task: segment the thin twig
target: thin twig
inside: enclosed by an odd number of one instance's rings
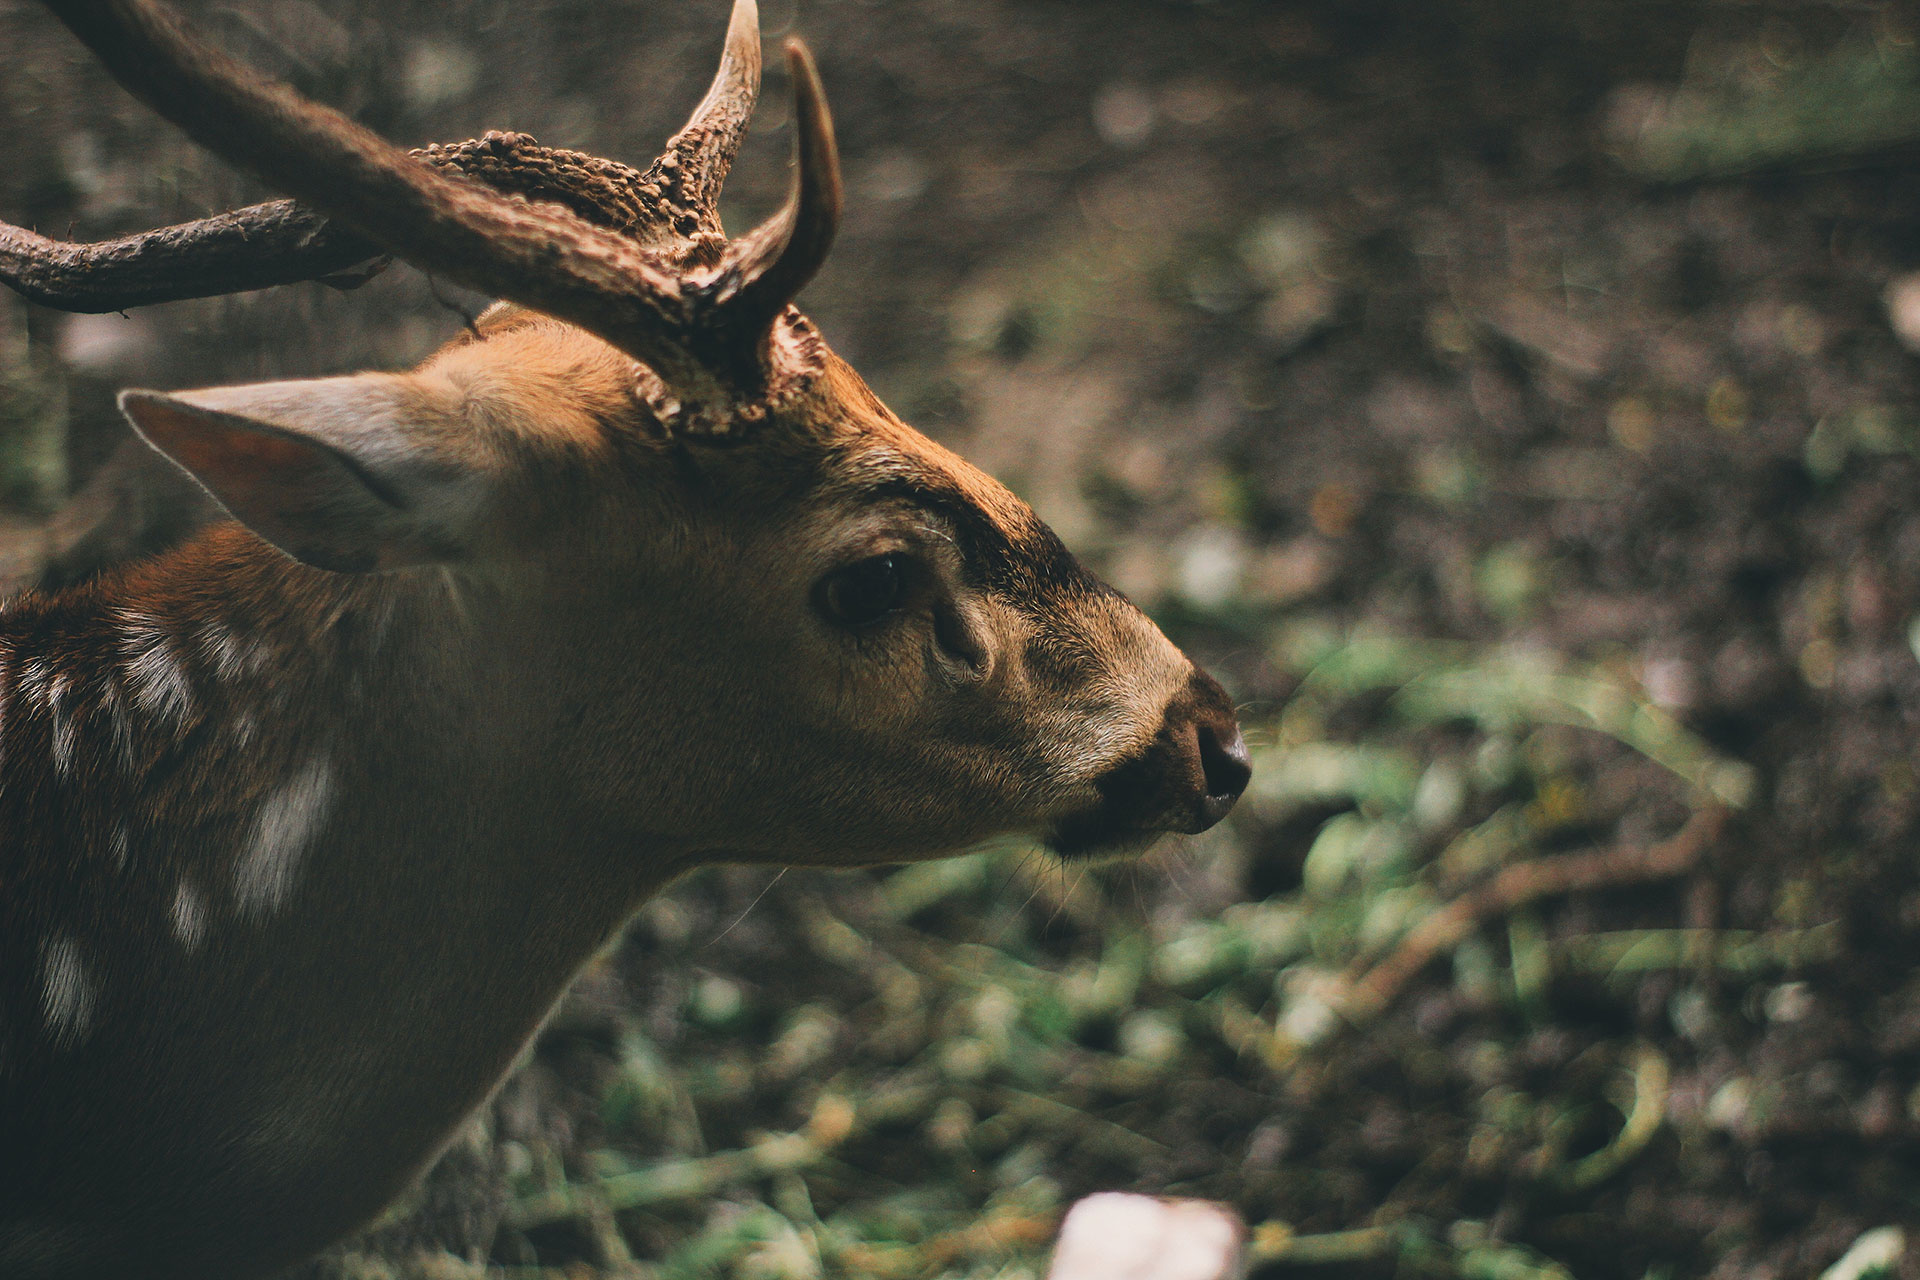
[[[1276,1221],[1257,1224],[1252,1230],[1249,1248],[1250,1259],[1258,1264],[1280,1263],[1298,1266],[1359,1263],[1388,1257],[1403,1251],[1410,1228],[1400,1223],[1310,1235],[1297,1235],[1288,1224]]]
[[[1649,846],[1622,846],[1596,852],[1532,860],[1506,867],[1481,886],[1463,894],[1413,927],[1387,957],[1347,982],[1339,1010],[1351,1023],[1364,1023],[1381,1014],[1421,970],[1464,940],[1480,925],[1540,899],[1587,890],[1648,882],[1676,876],[1690,870],[1722,831],[1728,812],[1718,805],[1701,808],[1668,840]]]
[[[1632,1068],[1633,1096],[1620,1131],[1608,1145],[1577,1160],[1560,1170],[1558,1179],[1565,1188],[1576,1191],[1591,1190],[1616,1175],[1641,1154],[1659,1130],[1666,1116],[1671,1074],[1667,1061],[1653,1045],[1641,1045],[1637,1052]]]
[[[663,1205],[710,1201],[728,1189],[780,1174],[803,1173],[827,1163],[842,1145],[870,1131],[927,1114],[940,1095],[938,1089],[903,1080],[890,1091],[878,1093],[858,1110],[837,1093],[822,1094],[807,1125],[795,1131],[764,1136],[745,1148],[663,1160],[633,1170],[588,1181],[562,1183],[525,1194],[505,1206],[504,1222],[523,1231],[566,1219],[592,1223],[595,1213],[617,1213]]]

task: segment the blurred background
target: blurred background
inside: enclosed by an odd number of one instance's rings
[[[1255,785],[1227,825],[1130,865],[1063,869],[1024,849],[859,875],[710,870],[657,901],[582,982],[514,1080],[408,1205],[319,1276],[1038,1277],[1062,1208],[1087,1191],[1123,1188],[1220,1199],[1248,1217],[1259,1275],[1920,1278],[1906,1228],[1920,1215],[1920,783],[1920,473],[1920,49],[1912,10],[1872,0],[1573,0],[766,0],[765,33],[803,32],[819,56],[845,153],[850,208],[832,263],[801,300],[834,345],[902,415],[1003,478],[1233,689],[1256,751]],[[409,146],[501,128],[643,164],[700,96],[726,20],[723,0],[243,0],[181,6],[233,50]],[[111,392],[407,365],[449,337],[482,302],[398,267],[351,294],[314,285],[102,317],[63,317],[0,297],[0,569],[28,579],[50,555],[46,519],[121,443]],[[57,235],[96,239],[265,197],[131,104],[35,5],[0,0],[0,216]],[[786,90],[776,67],[724,207],[736,231],[773,209],[786,185]],[[160,541],[188,496],[137,470],[111,482]]]

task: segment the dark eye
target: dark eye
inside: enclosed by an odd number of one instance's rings
[[[879,623],[902,607],[907,587],[907,566],[905,557],[895,554],[885,554],[847,565],[828,574],[816,588],[816,602],[822,613],[833,623],[852,629],[867,628]]]

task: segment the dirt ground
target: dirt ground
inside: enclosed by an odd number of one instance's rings
[[[1233,688],[1257,750],[1255,790],[1224,829],[1136,866],[1067,874],[1016,853],[870,876],[709,872],[646,909],[621,951],[591,970],[527,1065],[403,1224],[330,1264],[335,1274],[457,1274],[415,1253],[422,1240],[526,1274],[1029,1276],[1064,1203],[1116,1186],[1225,1200],[1254,1222],[1262,1275],[1818,1276],[1874,1228],[1920,1226],[1920,785],[1913,740],[1920,709],[1920,362],[1920,297],[1899,288],[1920,266],[1920,24],[1894,4],[1118,0],[772,0],[763,26],[804,33],[819,54],[847,161],[849,220],[804,308],[892,406],[1007,481]],[[645,157],[699,95],[725,16],[713,3],[251,1],[191,10],[238,50],[409,145],[503,127],[628,160]],[[24,548],[40,514],[114,449],[110,391],[404,364],[454,332],[473,301],[398,268],[353,294],[313,286],[111,317],[63,318],[0,299],[0,469]],[[131,108],[25,0],[0,0],[0,217],[92,239],[259,195]],[[1506,902],[1366,1011],[1352,992],[1421,920],[1506,867],[1649,846],[1726,811],[1696,860],[1622,886]],[[779,198],[788,139],[777,81],[729,190],[728,225],[741,229]],[[1893,1245],[1891,1274],[1920,1278],[1920,1251]]]

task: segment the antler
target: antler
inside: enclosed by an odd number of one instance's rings
[[[717,209],[721,188],[741,144],[757,98],[761,72],[761,49],[757,10],[752,0],[733,5],[720,64],[707,92],[683,128],[670,139],[662,155],[649,168],[644,181],[661,187],[665,205],[680,199],[673,229],[686,238],[704,232],[724,238]]]
[[[575,323],[637,357],[688,405],[738,400],[774,383],[768,334],[796,291],[818,270],[834,234],[842,191],[829,118],[812,60],[797,40],[787,43],[796,96],[798,173],[786,208],[723,252],[715,203],[757,93],[759,70],[757,14],[753,0],[736,0],[721,66],[704,101],[661,157],[637,180],[608,181],[581,214],[578,182],[517,183],[482,170],[487,181],[568,206],[517,199],[447,171],[484,168],[454,161],[455,147],[416,159],[331,110],[262,78],[188,34],[173,16],[146,0],[48,0],[49,6],[131,92],[226,160],[258,175],[347,232],[435,274]],[[107,262],[143,262],[154,245],[213,245],[252,231],[245,217],[237,234],[193,223],[102,246],[58,246],[12,228],[0,236],[0,267],[25,259],[28,278],[55,279]],[[281,242],[301,242],[301,214],[283,214]],[[611,190],[628,216],[607,217]],[[255,266],[231,275],[252,280],[269,273]],[[311,262],[332,262],[306,242]]]
[[[0,221],[0,280],[31,301],[60,310],[97,313],[189,298],[214,296],[333,276],[379,255],[378,247],[286,199],[227,212],[205,219],[86,245],[57,241]]]
[[[65,311],[100,313],[183,299],[218,296],[313,279],[351,289],[377,274],[390,260],[380,247],[291,200],[278,200],[222,213],[211,217],[92,244],[62,243],[0,221],[0,280],[35,303]],[[501,191],[559,203],[587,221],[636,237],[655,236],[671,215],[648,202],[645,175],[623,164],[576,152],[546,148],[525,134],[492,132],[455,145],[436,144],[408,153],[428,163],[450,168]]]
[[[707,285],[716,304],[716,315],[739,336],[762,334],[823,265],[837,230],[843,198],[835,136],[818,71],[807,48],[797,40],[789,40],[786,50],[796,95],[795,134],[796,164],[789,197],[778,213],[729,247],[717,278]]]

